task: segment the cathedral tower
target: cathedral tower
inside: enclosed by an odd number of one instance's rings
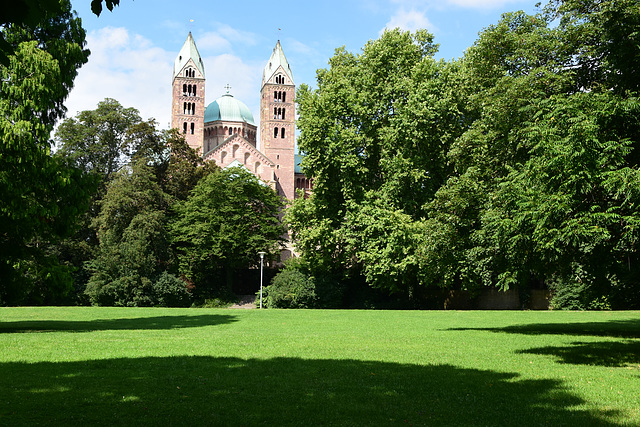
[[[173,76],[171,128],[176,128],[184,134],[188,145],[199,153],[203,155],[204,120],[205,106],[205,78],[204,65],[190,32],[175,62]]]
[[[260,138],[261,142],[260,151],[275,163],[274,176],[276,188],[279,194],[292,201],[294,197],[295,139],[295,85],[292,72],[282,49],[280,42],[278,41],[268,62],[264,69],[263,74],[261,93],[260,122]]]

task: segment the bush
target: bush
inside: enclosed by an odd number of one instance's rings
[[[156,305],[164,307],[187,307],[191,305],[191,295],[188,291],[187,287],[187,283],[173,275],[164,271],[154,285],[154,292],[156,301]]]
[[[579,264],[573,264],[570,275],[558,276],[552,278],[548,283],[548,287],[553,292],[550,303],[552,309],[573,310],[608,310],[612,308],[605,293],[598,286],[598,281]]]
[[[315,292],[315,284],[313,279],[298,270],[286,268],[275,276],[270,285],[263,289],[263,306],[267,308],[314,308],[317,303],[317,296]]]
[[[113,280],[98,280],[94,277],[89,283],[85,291],[93,305],[107,306],[145,307],[154,305],[153,290],[153,286],[149,278],[133,275],[131,276],[123,276]]]

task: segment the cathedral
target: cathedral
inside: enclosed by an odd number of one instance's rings
[[[175,61],[173,76],[171,127],[180,130],[185,136],[187,143],[208,161],[212,161],[222,168],[233,166],[241,166],[246,168],[277,191],[281,196],[293,201],[297,189],[302,190],[302,194],[307,194],[311,184],[299,170],[300,157],[295,154],[295,85],[291,68],[278,41],[263,71],[260,95],[260,129],[259,133],[252,113],[244,103],[230,95],[227,85],[227,93],[205,107],[205,71],[203,62],[190,32]]]

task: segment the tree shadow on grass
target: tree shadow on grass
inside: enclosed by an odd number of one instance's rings
[[[640,365],[640,341],[630,340],[624,341],[577,342],[573,342],[570,346],[550,346],[528,349],[517,352],[523,354],[551,355],[556,357],[559,362],[570,364],[593,365],[612,367],[621,367],[629,365]]]
[[[520,354],[554,355],[561,363],[618,367],[626,366],[630,364],[640,364],[640,341],[635,339],[640,337],[640,319],[631,319],[602,322],[545,323],[515,325],[499,328],[452,328],[447,330],[467,331],[472,330],[531,335],[538,335],[551,334],[575,336],[589,336],[619,338],[619,340],[612,340],[592,342],[574,342],[566,346],[550,346],[520,350]]]
[[[57,331],[80,332],[107,330],[134,330],[157,329],[171,329],[197,327],[226,324],[237,321],[234,315],[217,315],[165,316],[132,318],[100,319],[85,321],[46,320],[28,321],[0,322],[0,333],[52,332]]]
[[[192,426],[207,425],[421,425],[439,426],[462,425],[590,425],[614,426],[621,413],[596,407],[590,412],[579,406],[586,403],[567,389],[561,381],[547,379],[519,379],[517,374],[459,368],[449,365],[423,366],[352,360],[306,360],[294,358],[251,359],[180,356],[182,357],[132,358],[56,363],[0,363],[0,424],[16,426],[51,425],[188,425]]]
[[[542,323],[515,325],[499,328],[452,328],[446,330],[474,330],[534,335],[551,334],[568,335],[601,336],[627,338],[640,338],[640,319],[631,319],[627,320],[616,320],[601,322],[582,322],[560,323]]]

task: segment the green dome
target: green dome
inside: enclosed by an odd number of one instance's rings
[[[247,106],[242,102],[236,99],[231,95],[227,93],[208,105],[205,111],[204,118],[205,123],[220,121],[243,122],[255,126],[253,115]]]

